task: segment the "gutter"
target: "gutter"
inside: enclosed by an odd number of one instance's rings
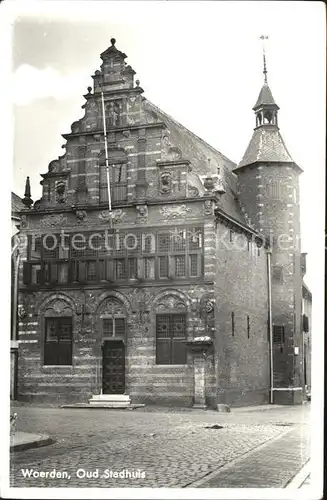
[[[219,218],[219,216],[227,221],[237,227],[242,231],[252,235],[259,239],[263,244],[264,246],[267,245],[266,239],[265,236],[259,233],[254,229],[253,229],[248,226],[246,226],[229,215],[219,207],[218,206],[215,210],[215,216]]]
[[[270,404],[274,404],[273,403],[274,377],[273,372],[274,367],[273,362],[273,336],[272,313],[272,303],[271,280],[271,253],[269,250],[267,253],[267,265],[268,287],[268,317],[269,339],[269,344],[270,366]]]

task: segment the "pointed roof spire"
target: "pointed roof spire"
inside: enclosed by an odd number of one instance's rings
[[[274,99],[267,82],[267,70],[265,52],[263,48],[263,66],[264,82],[255,106],[253,108],[256,118],[256,125],[251,140],[245,153],[241,161],[237,167],[233,169],[233,173],[239,173],[245,167],[258,163],[263,163],[267,165],[274,163],[287,163],[296,167],[300,172],[301,170],[294,162],[285,144],[279,131],[278,122],[278,112],[279,108]],[[263,35],[260,38],[263,42],[269,38]]]
[[[33,199],[32,201],[31,196],[30,180],[29,176],[27,176],[25,185],[25,189],[24,198],[22,199],[22,203],[28,208],[30,208],[33,203]]]
[[[256,110],[260,107],[265,106],[263,105],[274,106],[278,110],[279,108],[276,103],[267,82],[267,67],[266,58],[265,41],[269,39],[267,35],[261,35],[259,40],[262,40],[263,58],[263,65],[264,83],[261,89],[256,103],[252,110]]]
[[[266,35],[261,35],[260,38],[262,40],[263,56],[263,69],[264,79],[264,83],[267,84],[267,68],[266,61],[265,44],[265,40],[268,40],[268,36]]]

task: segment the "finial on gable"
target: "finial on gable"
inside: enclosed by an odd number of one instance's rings
[[[33,203],[33,201],[31,198],[31,197],[30,178],[27,176],[25,185],[25,189],[24,198],[22,199],[22,203],[28,208],[30,208]]]

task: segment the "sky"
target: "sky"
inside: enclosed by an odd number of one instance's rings
[[[8,89],[13,112],[12,190],[23,197],[26,175],[30,176],[33,200],[41,197],[40,174],[46,172],[50,161],[65,153],[61,146],[66,142],[60,135],[70,131],[70,124],[83,116],[84,95],[92,81],[90,76],[101,64],[100,55],[110,44],[110,38],[117,38],[116,47],[126,53],[147,98],[236,163],[240,161],[251,138],[255,122],[253,108],[263,82],[261,34],[270,36],[266,47],[269,86],[279,107],[279,128],[293,159],[303,170],[300,180],[302,251],[308,252],[306,281],[310,289],[314,288],[317,271],[315,267],[319,252],[317,246],[324,233],[325,119],[325,4],[318,2],[138,2],[50,2],[9,2],[16,5],[11,17],[11,71]]]

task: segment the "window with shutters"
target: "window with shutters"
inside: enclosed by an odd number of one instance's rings
[[[51,318],[45,318],[45,327],[44,350],[44,365],[72,365],[72,317],[57,317]]]
[[[284,326],[282,325],[273,325],[273,343],[279,345],[284,344],[285,338]]]
[[[158,314],[156,317],[156,364],[186,364],[186,348],[184,342],[186,338],[186,314]]]

